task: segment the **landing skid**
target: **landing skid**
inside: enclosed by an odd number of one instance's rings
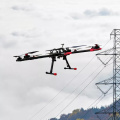
[[[50,72],[46,72],[46,74],[47,74],[55,75],[56,77],[57,73],[53,73],[53,67],[55,60],[56,62],[56,57],[54,55],[52,58],[52,62]]]
[[[65,60],[67,65],[68,66],[63,68],[66,69],[77,70],[77,68],[71,68],[70,64],[69,63],[66,56],[63,56],[63,60]]]
[[[57,73],[53,73],[53,68],[55,60],[56,62],[56,57],[54,56],[53,55],[52,60],[50,72],[46,72],[46,74],[55,75],[56,77]],[[71,67],[67,59],[66,55],[64,55],[63,58],[64,61],[65,59],[67,66],[68,67],[64,67],[64,69],[77,70],[77,68],[71,68]]]

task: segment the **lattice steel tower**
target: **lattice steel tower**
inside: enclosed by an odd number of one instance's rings
[[[101,120],[120,120],[120,29],[115,29],[111,32],[110,36],[113,41],[113,48],[110,49],[100,53],[96,54],[97,56],[102,55],[110,55],[111,57],[109,61],[110,61],[112,57],[113,61],[113,77],[110,78],[95,84],[98,86],[99,85],[111,85],[112,88],[113,86],[113,104],[105,109],[101,111],[96,113],[97,115],[100,114],[105,114],[103,115],[104,117],[106,113],[108,115],[106,115],[107,117],[106,118],[102,118],[102,119],[99,117]],[[102,60],[100,61],[103,62],[105,64]]]

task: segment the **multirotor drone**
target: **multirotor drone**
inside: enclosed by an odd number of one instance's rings
[[[35,51],[26,53],[18,56],[13,56],[18,58],[15,60],[18,62],[30,60],[32,60],[44,58],[52,58],[52,60],[50,72],[46,72],[46,74],[57,75],[57,73],[53,73],[53,67],[54,63],[56,60],[56,58],[60,59],[61,58],[66,61],[67,67],[64,67],[64,69],[68,69],[77,70],[77,68],[72,68],[69,63],[67,59],[67,56],[71,54],[80,53],[87,52],[91,52],[99,50],[101,50],[100,46],[97,44],[96,44],[93,46],[80,45],[80,46],[64,47],[64,44],[60,44],[63,46],[59,48],[55,48],[50,50],[45,50],[49,52],[48,54],[43,55],[39,54],[41,55],[35,55],[33,54],[40,51]],[[85,49],[81,50],[83,49],[80,48],[84,46],[86,46]]]

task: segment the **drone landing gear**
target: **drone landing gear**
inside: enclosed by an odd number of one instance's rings
[[[71,68],[70,64],[69,63],[66,56],[63,56],[63,60],[65,60],[67,65],[68,66],[63,68],[66,69],[77,70],[77,68]]]
[[[53,72],[53,67],[55,60],[56,62],[56,57],[54,55],[52,58],[52,62],[50,72],[46,72],[46,74],[57,75],[57,73],[53,73],[52,70]]]

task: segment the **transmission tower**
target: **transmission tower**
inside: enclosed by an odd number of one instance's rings
[[[120,120],[120,29],[115,29],[111,32],[110,37],[112,41],[113,39],[113,48],[110,49],[97,54],[96,54],[99,58],[101,62],[105,65],[112,59],[113,59],[113,76],[110,78],[95,84],[98,86],[101,85],[110,85],[110,88],[113,88],[113,104],[105,109],[102,110],[102,111],[95,113],[99,116],[101,115],[99,114],[103,114],[100,116],[105,116],[106,113],[106,118],[102,118],[98,117],[101,119],[99,120]],[[108,56],[107,55],[111,56],[111,57],[107,63],[105,63],[101,60],[99,56],[102,56],[100,55],[104,55]],[[102,89],[98,88],[104,93],[104,94],[108,92],[109,89],[105,92],[102,91]]]

